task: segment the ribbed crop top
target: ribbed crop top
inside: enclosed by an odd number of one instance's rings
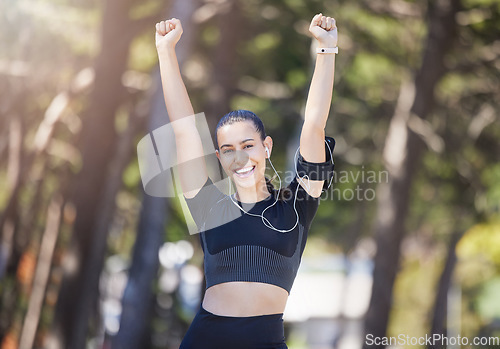
[[[289,293],[297,273],[306,242],[308,231],[319,204],[319,198],[311,197],[299,184],[295,177],[286,188],[289,190],[284,200],[280,200],[265,212],[264,216],[276,229],[289,229],[293,227],[297,219],[293,206],[295,194],[297,190],[296,208],[299,216],[299,221],[295,228],[287,233],[278,232],[265,226],[260,217],[251,216],[244,213],[232,202],[230,197],[222,193],[209,177],[195,197],[185,199],[192,216],[200,232],[201,245],[204,252],[204,269],[207,289],[216,284],[234,281],[242,281],[259,282],[277,285]],[[252,204],[235,201],[247,212],[260,215],[265,208],[275,202],[277,191],[265,199]]]

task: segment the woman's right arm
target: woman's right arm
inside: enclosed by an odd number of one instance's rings
[[[195,124],[194,113],[186,88],[182,79],[175,51],[175,47],[182,34],[182,27],[179,19],[173,18],[166,21],[162,21],[156,24],[156,45],[158,53],[161,78],[165,102],[175,137],[177,152],[177,160],[182,189],[185,197],[190,198],[194,197],[199,191],[208,178],[201,138]]]

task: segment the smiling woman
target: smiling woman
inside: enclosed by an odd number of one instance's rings
[[[232,179],[237,189],[235,195],[237,199],[246,202],[257,202],[269,196],[269,189],[273,189],[269,179],[265,177],[266,163],[266,158],[270,155],[273,143],[270,136],[266,136],[263,123],[253,112],[245,110],[237,110],[229,113],[221,118],[216,128],[216,143],[217,145],[216,154],[227,175]]]
[[[251,111],[237,110],[224,115],[218,123],[216,131],[216,155],[228,177],[235,187],[235,194],[228,196],[219,191],[208,176],[201,139],[192,116],[194,112],[181,76],[174,48],[182,33],[182,25],[176,18],[156,24],[156,40],[165,101],[175,135],[178,164],[190,163],[190,167],[179,166],[181,185],[186,202],[200,232],[200,241],[204,254],[206,292],[199,309],[181,344],[180,349],[229,349],[286,348],[282,316],[304,251],[309,228],[316,213],[324,183],[333,173],[333,160],[324,131],[332,98],[337,31],[334,19],[318,13],[311,21],[309,31],[318,41],[320,48],[306,106],[305,119],[302,129],[296,168],[300,170],[286,188],[275,189],[265,174],[266,162],[272,154],[273,140],[266,134],[261,120]]]

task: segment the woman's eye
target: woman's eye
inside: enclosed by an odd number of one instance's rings
[[[246,149],[248,147],[249,148],[254,146],[252,145],[247,145],[243,148]]]
[[[227,149],[229,150],[226,150],[222,153],[225,154],[232,151],[231,149]]]

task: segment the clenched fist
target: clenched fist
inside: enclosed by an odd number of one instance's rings
[[[336,22],[334,18],[323,16],[321,12],[313,17],[309,29],[310,33],[317,39],[322,47],[336,47],[338,38],[337,37],[337,31]]]
[[[181,36],[183,31],[182,26],[180,20],[176,18],[173,18],[168,20],[156,23],[156,28],[155,39],[157,50],[162,50],[170,48],[174,48],[176,44],[179,40]]]

